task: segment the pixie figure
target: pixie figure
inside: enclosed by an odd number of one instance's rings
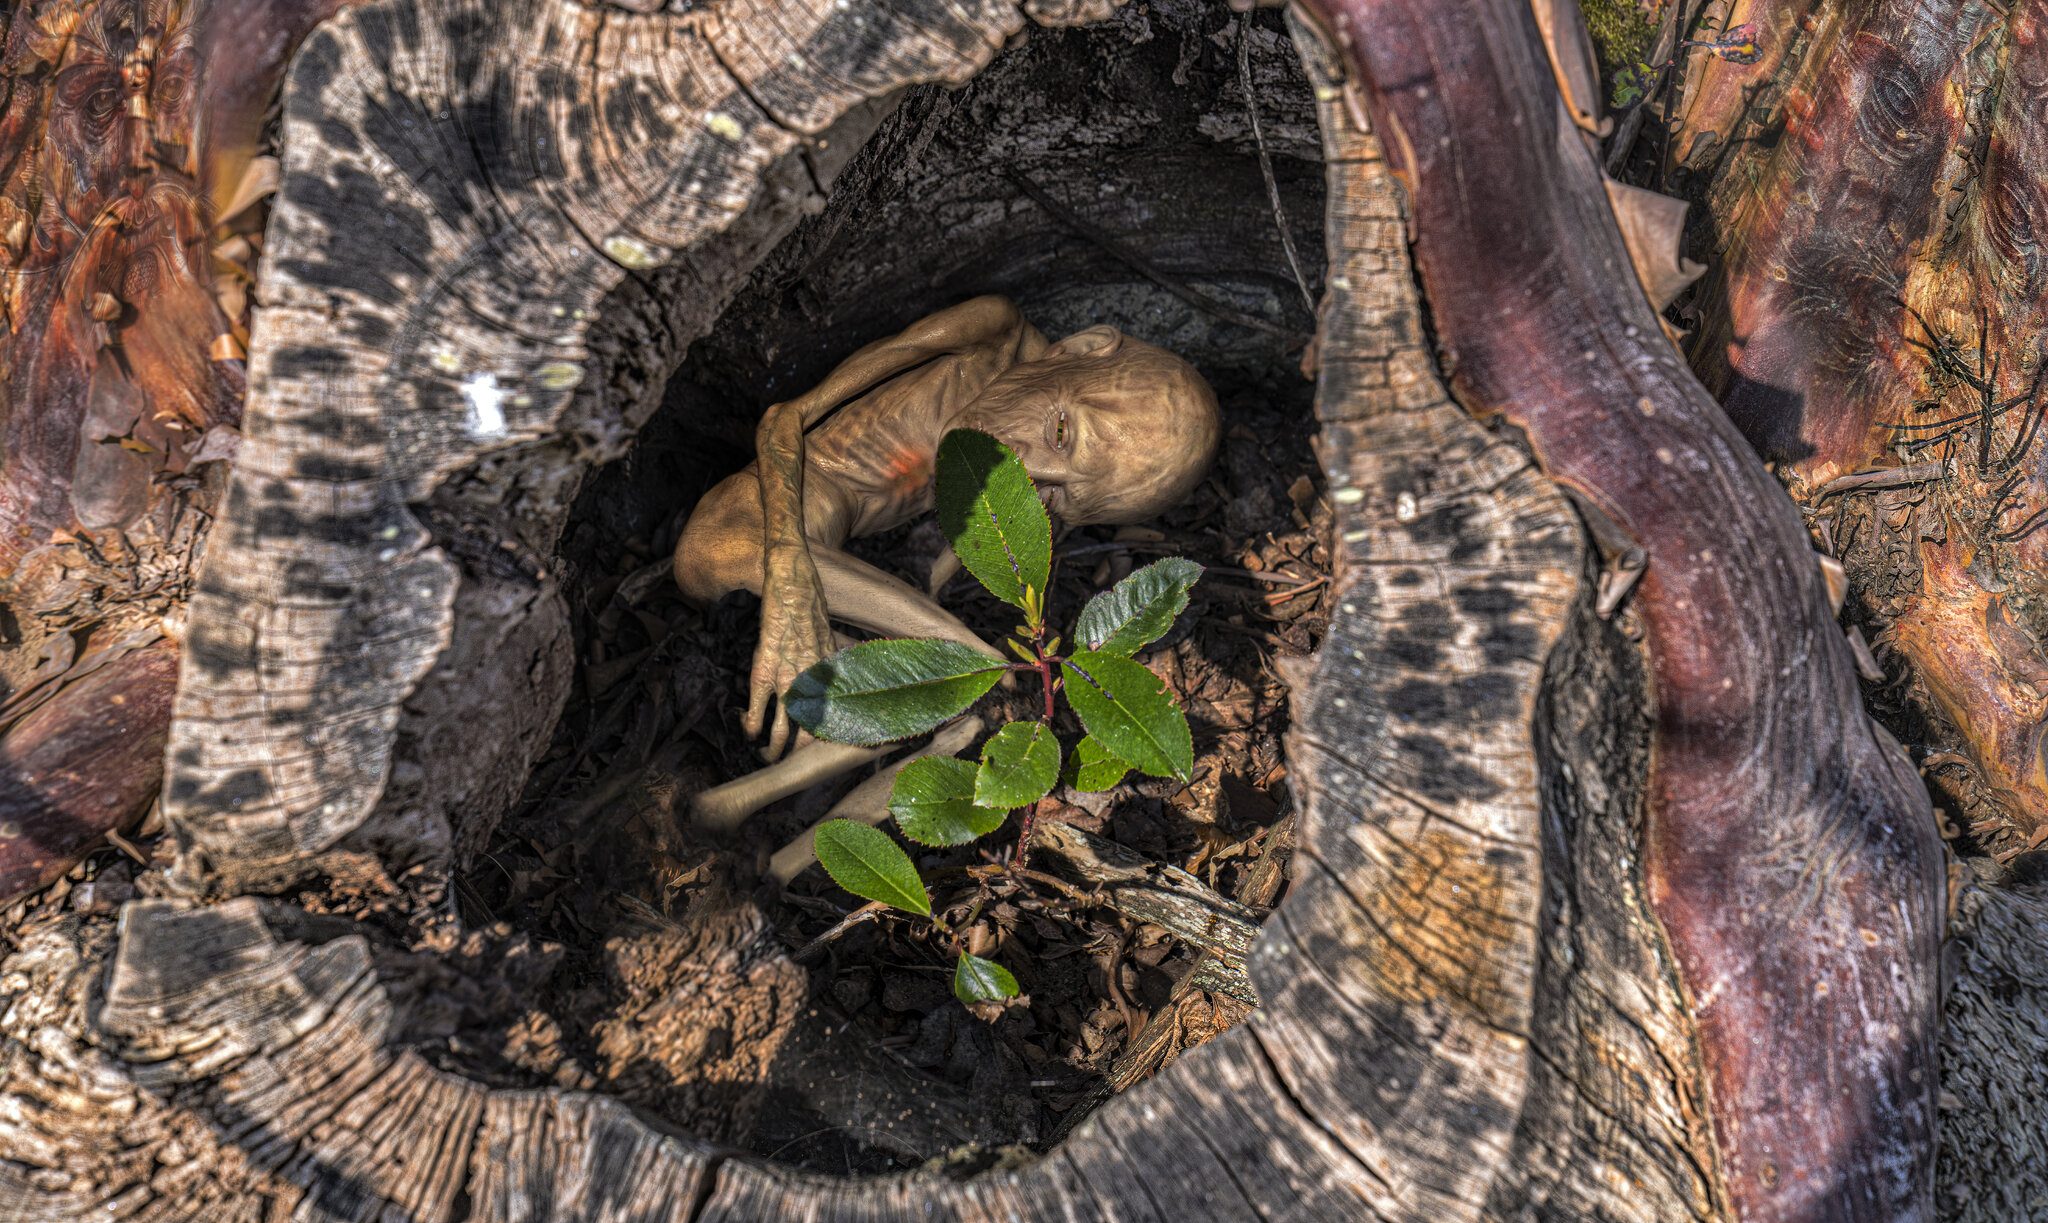
[[[1005,658],[924,593],[841,550],[845,541],[900,525],[934,509],[933,466],[939,441],[953,428],[978,428],[1008,445],[1033,478],[1048,509],[1073,525],[1142,522],[1185,498],[1205,472],[1217,449],[1221,424],[1213,392],[1191,365],[1167,351],[1098,325],[1051,343],[1006,298],[986,296],[943,310],[856,352],[810,392],[767,409],[757,432],[757,463],[720,483],[700,500],[676,547],[673,572],[685,597],[704,604],[742,588],[762,597],[762,623],[744,726],[750,736],[771,727],[765,758],[781,757],[790,724],[778,702],[771,726],[768,706],[801,672],[835,650],[832,619],[892,637],[941,637]],[[785,775],[774,789],[784,794],[877,755],[870,750],[807,742],[771,772]]]

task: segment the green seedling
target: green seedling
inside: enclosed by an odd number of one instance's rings
[[[963,567],[996,597],[1020,611],[1023,620],[1004,643],[1018,661],[1002,662],[954,642],[929,639],[884,639],[860,643],[826,658],[800,675],[783,698],[792,720],[818,738],[870,747],[922,735],[962,714],[1009,672],[1037,676],[1044,699],[1038,719],[1001,725],[983,746],[979,762],[940,756],[919,758],[901,770],[893,785],[889,809],[903,838],[931,848],[962,845],[999,830],[1013,811],[1024,810],[1018,854],[1028,845],[1032,812],[1060,781],[1081,790],[1108,790],[1132,770],[1187,781],[1193,762],[1190,726],[1162,680],[1132,655],[1167,632],[1184,609],[1203,567],[1183,558],[1167,558],[1136,571],[1085,605],[1066,640],[1050,631],[1045,610],[1052,562],[1051,525],[1032,480],[1014,453],[988,434],[962,428],[944,437],[935,462],[938,521]],[[955,945],[954,994],[965,1004],[1015,997],[1019,984],[1001,964],[969,954],[940,914],[907,851],[885,832],[853,821],[831,820],[814,836],[818,860],[839,887],[930,922]],[[1062,694],[1087,733],[1070,752],[1062,748],[1052,725]]]

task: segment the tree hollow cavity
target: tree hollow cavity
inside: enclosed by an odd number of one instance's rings
[[[1323,276],[1323,178],[1313,96],[1277,14],[1243,18],[1187,0],[1127,6],[1105,25],[1031,33],[965,88],[907,90],[858,149],[816,141],[799,156],[818,197],[687,353],[631,451],[591,476],[563,535],[558,563],[576,637],[577,672],[566,710],[519,803],[463,867],[456,894],[470,922],[523,930],[535,953],[524,1015],[469,1072],[604,1091],[682,1132],[823,1172],[876,1174],[946,1158],[964,1167],[1054,1142],[1106,1096],[1244,1016],[1246,1005],[1192,984],[1206,953],[1102,901],[1102,891],[1035,848],[1025,884],[960,882],[1011,851],[1017,822],[972,847],[918,855],[936,897],[979,888],[969,944],[1014,968],[1029,998],[997,1015],[973,1015],[952,998],[942,943],[919,923],[871,920],[812,947],[857,902],[813,868],[784,893],[759,881],[765,858],[829,809],[867,770],[771,805],[734,837],[710,838],[687,825],[689,796],[760,766],[739,725],[759,611],[750,595],[695,610],[676,593],[667,559],[696,499],[748,461],[763,408],[810,388],[856,348],[969,296],[1005,294],[1051,339],[1103,322],[1184,355],[1211,381],[1223,410],[1225,439],[1213,471],[1185,504],[1145,528],[1084,527],[1058,540],[1051,621],[1065,629],[1091,592],[1162,555],[1186,555],[1210,567],[1179,627],[1144,657],[1178,695],[1195,731],[1193,785],[1132,778],[1106,796],[1057,791],[1059,817],[1264,913],[1278,899],[1293,809],[1282,748],[1286,691],[1275,664],[1309,652],[1322,636],[1329,510],[1311,451],[1313,386],[1301,369]],[[854,544],[857,554],[922,588],[944,540],[929,521]],[[961,575],[939,599],[992,641],[1015,619]],[[1031,716],[1037,689],[1025,684],[978,707],[990,723]]]

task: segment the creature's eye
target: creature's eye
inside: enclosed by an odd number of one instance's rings
[[[1064,451],[1066,447],[1068,438],[1068,414],[1064,408],[1057,408],[1055,414],[1053,429],[1053,446],[1055,450]]]

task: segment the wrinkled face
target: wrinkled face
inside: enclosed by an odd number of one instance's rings
[[[1175,355],[1104,327],[1093,327],[1052,345],[1041,359],[1016,365],[982,392],[957,423],[990,433],[1014,450],[1039,486],[1047,507],[1071,524],[1138,522],[1151,518],[1185,498],[1206,470],[1216,451],[1221,426],[1213,393],[1194,368]]]

